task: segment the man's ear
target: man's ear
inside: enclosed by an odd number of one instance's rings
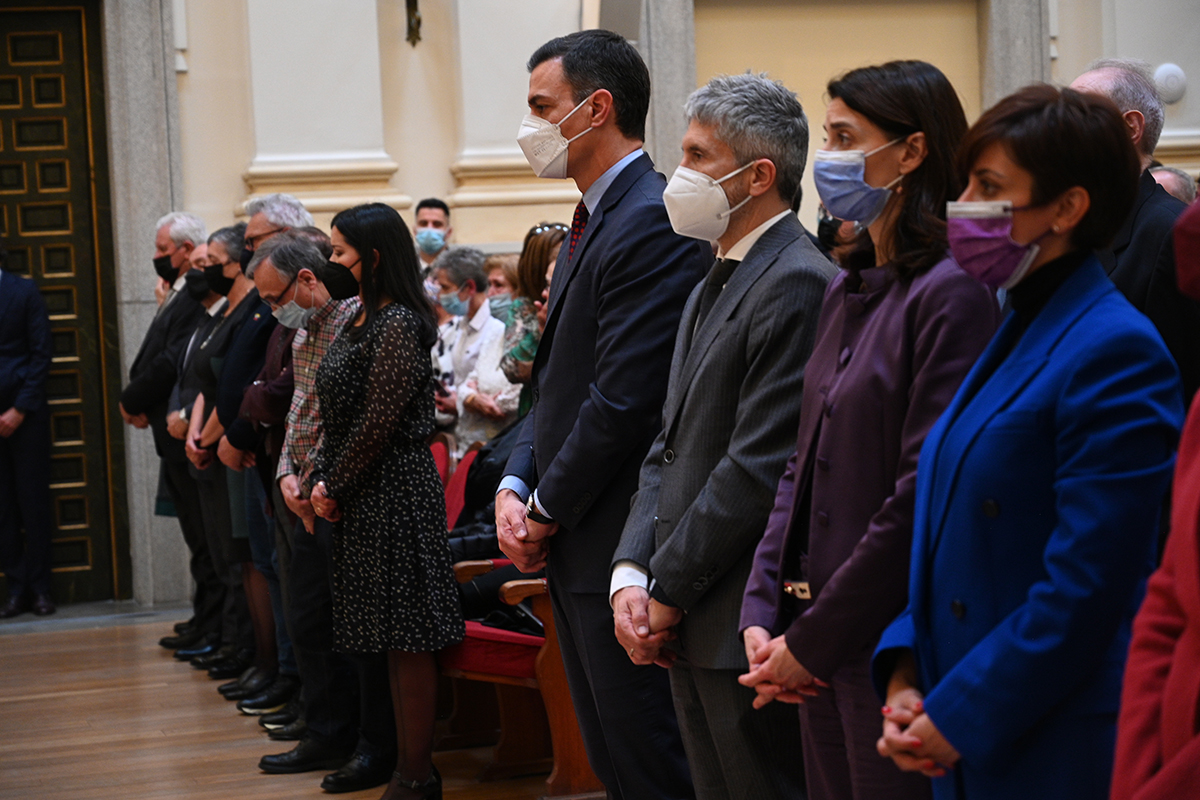
[[[1140,146],[1141,141],[1145,133],[1145,119],[1143,114],[1139,110],[1132,109],[1123,113],[1122,116],[1126,124],[1130,131],[1131,138],[1140,155],[1141,151]]]

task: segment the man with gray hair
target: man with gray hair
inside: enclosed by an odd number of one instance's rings
[[[1169,166],[1153,166],[1150,171],[1156,182],[1164,188],[1169,194],[1187,205],[1195,201],[1197,194],[1197,182],[1188,172],[1178,168]]]
[[[313,225],[313,218],[301,202],[294,196],[282,193],[273,193],[249,200],[245,208],[248,219],[240,262],[244,273],[247,269],[256,249],[265,241],[280,232]]]
[[[1142,160],[1143,173],[1140,178],[1136,203],[1124,225],[1117,231],[1110,249],[1098,253],[1112,281],[1131,303],[1148,317],[1158,330],[1180,369],[1187,403],[1200,387],[1200,304],[1181,294],[1176,283],[1172,227],[1186,206],[1159,186],[1148,170],[1164,123],[1164,107],[1157,90],[1149,64],[1135,59],[1102,59],[1092,63],[1070,86],[1076,90],[1105,96],[1116,104],[1127,124],[1131,138]]]
[[[207,242],[205,223],[193,214],[174,212],[161,217],[155,226],[153,267],[158,276],[171,285],[149,327],[130,369],[130,380],[122,392],[119,409],[125,423],[137,428],[151,427],[157,453],[162,461],[162,477],[174,505],[184,538],[192,554],[192,573],[198,588],[194,598],[193,615],[178,636],[166,636],[160,644],[173,649],[189,647],[199,642],[214,624],[212,609],[205,605],[204,588],[209,581],[202,572],[207,562],[207,547],[195,482],[188,473],[183,441],[172,437],[167,430],[168,401],[175,385],[177,357],[205,315],[205,307],[185,291],[185,276],[190,268],[189,258],[193,250]]]
[[[808,122],[793,92],[763,75],[718,76],[692,94],[686,105],[689,126],[682,140],[683,157],[663,196],[675,232],[716,244],[718,257],[707,278],[690,295],[679,326],[660,431],[643,463],[638,487],[613,563],[610,589],[617,637],[634,663],[668,666],[672,693],[698,798],[790,798],[804,796],[799,720],[790,705],[752,709],[756,691],[737,682],[750,666],[738,632],[742,597],[758,544],[772,509],[776,486],[794,448],[805,365],[813,346],[823,294],[835,268],[810,242],[791,207],[806,164]],[[674,631],[678,645],[666,644]]]

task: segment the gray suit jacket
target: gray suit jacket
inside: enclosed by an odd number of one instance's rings
[[[734,669],[748,666],[737,630],[742,596],[757,544],[772,508],[776,486],[794,446],[805,365],[813,345],[823,294],[835,268],[809,241],[795,216],[788,215],[762,235],[730,278],[700,328],[694,329],[705,280],[692,292],[682,316],[670,371],[662,428],[641,467],[638,490],[613,562],[629,559],[648,569],[662,592],[686,612],[678,630],[682,650],[695,667]]]

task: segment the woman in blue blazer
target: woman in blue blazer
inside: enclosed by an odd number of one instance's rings
[[[932,776],[936,798],[1106,798],[1112,763],[1117,708],[1131,622],[1153,564],[1159,511],[1168,485],[1183,411],[1179,375],[1155,328],[1114,289],[1093,253],[1115,233],[1133,203],[1140,166],[1121,116],[1108,100],[1038,84],[1010,96],[985,113],[968,133],[959,155],[969,187],[948,210],[949,241],[957,263],[984,283],[1010,290],[1012,311],[926,440],[919,461],[908,609],[885,631],[873,662],[873,676],[886,704],[879,750],[903,768]]]

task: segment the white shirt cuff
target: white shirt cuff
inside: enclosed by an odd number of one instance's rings
[[[527,502],[529,496],[531,492],[528,486],[525,482],[515,475],[507,475],[501,481],[497,489],[497,495],[502,491],[506,489],[512,490],[521,498],[522,502]]]
[[[619,590],[632,586],[636,586],[648,589],[650,584],[650,577],[648,571],[634,561],[625,559],[619,561],[613,566],[610,584],[610,606],[612,605],[613,597]]]

